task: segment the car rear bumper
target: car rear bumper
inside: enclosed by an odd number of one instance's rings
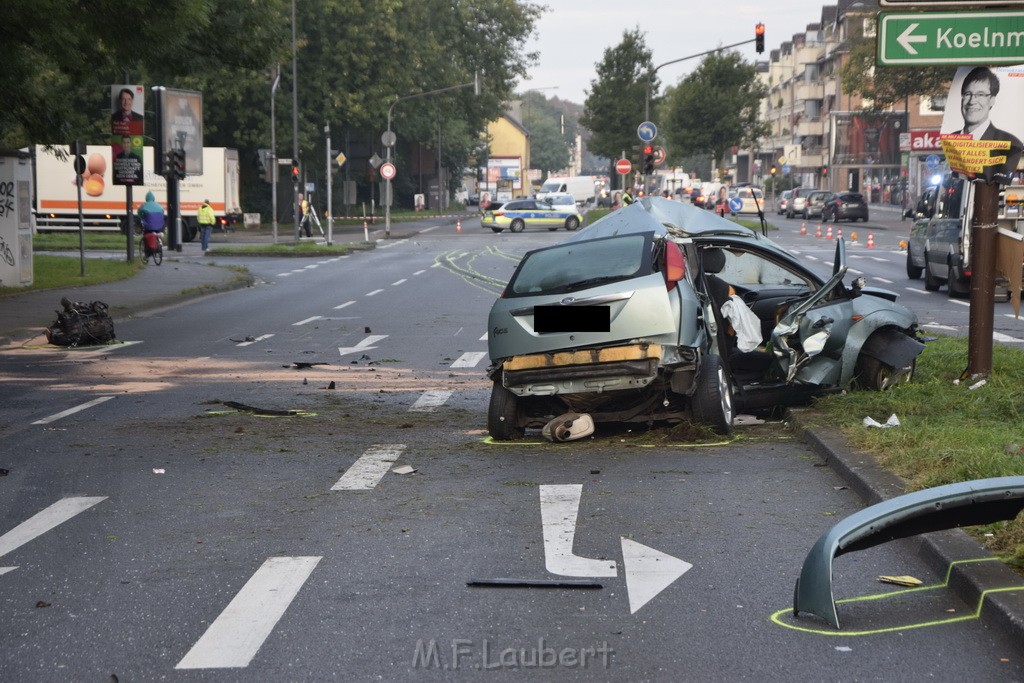
[[[642,388],[650,384],[657,376],[662,359],[662,348],[660,344],[641,343],[621,346],[518,356],[507,359],[501,364],[503,383],[510,391],[521,396],[543,396],[597,392]]]

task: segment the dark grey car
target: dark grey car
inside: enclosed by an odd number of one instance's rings
[[[514,439],[566,412],[589,413],[595,421],[638,422],[692,419],[722,433],[730,433],[735,410],[768,411],[852,384],[879,390],[909,380],[922,345],[916,338],[918,321],[912,312],[895,302],[895,293],[864,288],[862,279],[845,286],[845,242],[837,241],[833,275],[825,282],[770,239],[695,207],[655,197],[646,198],[609,215],[560,244],[526,253],[488,318],[489,376],[493,382],[487,425],[493,439]]]

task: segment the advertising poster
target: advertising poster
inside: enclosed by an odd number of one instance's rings
[[[203,175],[203,163],[202,92],[178,90],[166,88],[162,98],[163,150],[185,149],[186,175]]]
[[[1006,184],[1010,182],[1017,169],[1023,147],[1021,140],[1024,135],[1024,120],[1019,113],[1024,102],[1024,65],[1004,67],[960,67],[952,81],[941,129],[941,143],[950,168],[969,177]]]
[[[144,176],[142,162],[144,126],[144,87],[140,85],[111,85],[111,143],[113,160],[112,171],[112,179],[114,185],[142,185]]]

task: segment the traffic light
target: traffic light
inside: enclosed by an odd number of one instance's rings
[[[180,180],[186,178],[186,162],[185,151],[182,149],[175,149],[172,153],[173,162],[172,163],[172,174]]]
[[[174,163],[175,159],[174,154],[174,150],[166,150],[163,155],[163,167],[161,175],[167,178],[170,178],[174,172]]]
[[[755,27],[755,48],[757,53],[764,53],[764,43],[765,25],[759,22]]]
[[[824,164],[821,168],[821,173],[822,177],[827,177],[828,173],[828,166]]]
[[[655,165],[654,152],[654,146],[649,144],[643,147],[643,174],[646,175],[653,173]]]
[[[291,176],[294,184],[297,186],[299,182],[299,165],[297,161],[293,160],[291,170]]]
[[[770,174],[773,176],[775,176],[777,172],[777,169],[774,165],[770,167]]]

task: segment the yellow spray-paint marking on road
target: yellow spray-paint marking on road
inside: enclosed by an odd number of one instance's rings
[[[984,602],[988,595],[998,593],[1024,590],[1024,586],[1012,586],[985,590],[979,597],[975,611],[971,614],[949,618],[875,629],[851,631],[804,627],[782,621],[782,615],[793,612],[791,607],[779,610],[771,615],[771,621],[779,626],[798,631],[820,635],[846,637],[876,635],[922,628],[939,626],[979,619]],[[877,594],[842,599],[836,601],[836,605],[888,599],[898,596],[944,588],[948,587],[953,568],[957,565],[1000,560],[993,557],[961,560],[950,563],[944,582],[936,584]]]
[[[460,266],[454,260],[462,250],[454,250],[435,257],[435,262],[446,270],[456,275],[466,283],[493,294],[499,294],[504,288],[507,283],[502,280],[485,275],[476,271],[471,266],[472,262],[481,254],[477,253],[469,258],[469,266]]]

